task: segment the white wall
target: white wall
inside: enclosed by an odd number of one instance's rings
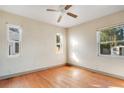
[[[56,27],[45,23],[39,22],[34,20],[19,16],[11,14],[6,12],[0,11],[0,77],[3,76],[9,75],[22,72],[33,70],[41,68],[54,66],[57,65],[64,64],[66,61],[66,44],[65,40],[66,36],[65,30],[62,28]],[[13,58],[8,58],[8,54],[7,47],[8,49],[7,42],[7,38],[6,23],[14,24],[17,25],[21,25],[23,30],[22,35],[22,45],[21,54],[19,57]],[[58,33],[58,32],[62,33],[64,40],[64,50],[63,54],[61,54],[57,55],[56,52],[55,41],[56,43],[56,33]]]
[[[123,58],[113,57],[101,57],[97,56],[96,36],[96,30],[97,28],[101,28],[105,26],[111,26],[109,25],[124,23],[124,11],[123,11],[121,12],[120,12],[110,15],[94,20],[78,26],[73,27],[68,30],[68,61],[69,63],[88,68],[96,70],[101,71],[115,75],[122,76],[124,77],[124,56]]]

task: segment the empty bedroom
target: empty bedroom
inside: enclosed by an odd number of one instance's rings
[[[124,87],[124,5],[0,5],[0,88],[120,88]]]

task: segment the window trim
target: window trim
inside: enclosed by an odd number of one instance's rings
[[[21,47],[22,37],[22,30],[21,26],[17,25],[10,24],[6,24],[7,32],[7,54],[9,58],[17,57],[20,56],[21,52],[21,49],[22,45]],[[9,40],[9,28],[12,27],[19,29],[19,41],[15,41]],[[18,53],[14,55],[10,55],[9,52],[9,46],[10,42],[18,42],[19,44],[19,53]]]
[[[97,56],[106,57],[111,57],[120,58],[124,58],[124,56],[120,56],[114,55],[110,54],[112,55],[105,55],[100,53],[100,44],[103,44],[112,43],[112,41],[102,42],[100,42],[100,34],[105,28],[118,27],[124,27],[124,24],[120,24],[122,25],[116,25],[108,27],[103,27],[103,28],[96,31],[96,35],[97,47]],[[124,40],[117,40],[119,41],[115,41],[118,42],[124,42]]]
[[[56,41],[56,54],[63,54],[63,37],[61,33],[56,33],[56,40],[57,40],[57,35],[61,36],[60,37],[60,42],[58,44],[57,41]],[[60,50],[58,52],[57,48],[57,45],[60,45]]]

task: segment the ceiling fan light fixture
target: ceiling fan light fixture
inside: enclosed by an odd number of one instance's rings
[[[60,15],[57,21],[58,24],[61,20],[64,14],[68,14],[66,15],[70,16],[74,18],[77,18],[78,16],[77,15],[67,11],[73,6],[71,5],[67,5],[63,6],[65,5],[60,5],[58,9],[59,10],[51,9],[47,9],[47,11],[56,12],[56,10],[59,14]]]

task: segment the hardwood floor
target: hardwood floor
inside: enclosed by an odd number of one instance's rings
[[[62,67],[50,69],[43,71],[41,71],[25,75],[8,79],[0,81],[0,87],[3,88],[21,88],[53,88],[71,88],[89,88],[94,87],[92,88],[99,87],[107,88],[120,87],[124,87],[124,80],[121,80],[114,78],[106,76],[96,73],[91,72],[77,67],[71,66],[62,66]]]

